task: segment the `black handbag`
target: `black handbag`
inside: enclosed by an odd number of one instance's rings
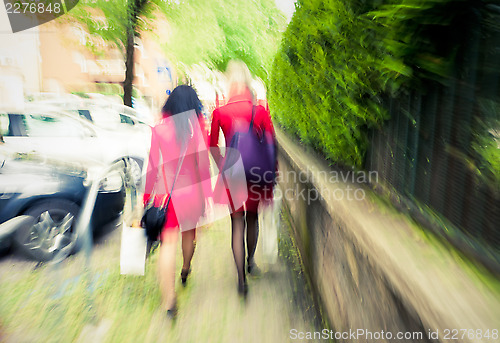
[[[166,212],[167,208],[154,206],[149,206],[151,207],[146,208],[143,215],[141,222],[143,227],[145,228],[145,232],[148,239],[148,241],[156,241],[165,223],[166,217]]]
[[[145,228],[145,232],[149,242],[157,241],[163,227],[164,227],[166,220],[166,216],[172,193],[174,189],[175,183],[177,178],[184,159],[187,148],[187,142],[186,147],[182,156],[178,164],[177,169],[170,192],[166,200],[164,199],[160,206],[154,206],[154,195],[153,193],[149,202],[144,211],[141,221],[141,226]],[[166,180],[164,170],[162,164],[162,169],[164,180]]]

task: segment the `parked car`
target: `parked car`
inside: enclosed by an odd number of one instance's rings
[[[0,250],[5,251],[11,247],[15,247],[26,256],[39,261],[45,261],[50,260],[59,253],[67,255],[78,250],[79,246],[78,242],[79,237],[75,229],[82,208],[88,195],[91,184],[87,172],[71,165],[40,164],[32,161],[13,158],[10,153],[4,153],[3,146],[0,150],[0,224],[6,224],[0,227]],[[125,201],[125,189],[120,167],[111,170],[100,183],[89,226],[94,234],[100,234],[104,226],[119,218],[123,210]],[[31,222],[26,223],[26,218],[31,218]],[[19,220],[19,216],[26,216],[23,220]]]
[[[115,130],[125,126],[133,127],[138,131],[154,124],[153,117],[148,110],[144,109],[139,110],[105,99],[90,99],[61,97],[60,99],[51,99],[31,102],[31,105],[37,105],[57,107],[67,111],[75,112],[82,117],[92,122],[102,128]]]
[[[134,180],[140,181],[144,164],[148,154],[150,139],[150,129],[145,125],[147,129],[141,133],[129,130],[106,130],[72,113],[57,108],[39,104],[29,104],[23,110],[9,111],[0,111],[0,132],[6,144],[14,148],[19,152],[28,155],[38,155],[72,162],[91,163],[96,162],[109,165],[117,161],[125,159],[132,165]]]

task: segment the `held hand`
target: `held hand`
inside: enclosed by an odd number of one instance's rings
[[[142,216],[144,212],[145,204],[149,201],[150,195],[145,193],[143,197],[139,196],[137,197],[137,201],[134,207],[133,206],[131,222],[130,226],[136,228],[141,228],[142,226],[141,219],[142,221]]]
[[[140,228],[142,227],[141,222],[141,220],[136,220],[132,221],[131,227],[136,228]]]

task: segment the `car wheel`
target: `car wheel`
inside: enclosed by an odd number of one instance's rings
[[[14,240],[15,245],[20,252],[30,258],[40,261],[47,261],[52,260],[55,256],[62,259],[68,256],[74,249],[77,238],[77,236],[73,229],[76,223],[76,219],[79,212],[79,207],[75,204],[66,200],[52,200],[39,203],[28,209],[24,214],[34,217],[34,221],[33,225],[29,225],[17,231]]]

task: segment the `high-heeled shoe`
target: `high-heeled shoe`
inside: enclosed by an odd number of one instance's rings
[[[186,269],[182,269],[181,272],[181,281],[183,286],[185,287],[187,283],[187,278],[191,271],[190,269],[184,270]]]
[[[176,301],[173,306],[169,309],[166,312],[167,318],[169,318],[171,320],[175,320],[177,316],[178,312],[177,305]]]
[[[253,258],[247,260],[247,273],[254,277],[259,277],[263,274],[262,273],[260,269],[256,264]]]
[[[237,286],[238,294],[241,296],[246,299],[248,292],[248,285],[246,281],[242,282],[238,282],[238,288]]]

